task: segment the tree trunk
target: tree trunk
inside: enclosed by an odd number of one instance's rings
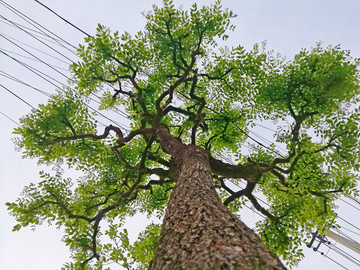
[[[207,153],[202,149],[196,146],[183,144],[175,138],[171,136],[166,127],[162,126],[158,129],[157,134],[165,151],[172,155],[176,165],[177,175],[176,184],[171,194],[163,224],[159,242],[152,262],[149,269],[154,270],[194,270],[237,269],[248,270],[259,269],[281,269],[285,268],[277,257],[266,248],[257,235],[227,209],[216,194]]]

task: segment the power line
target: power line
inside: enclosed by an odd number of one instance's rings
[[[91,35],[90,35],[81,29],[70,22],[61,16],[59,15],[51,9],[39,1],[37,0],[34,1],[36,2],[44,7],[54,14],[61,19],[76,29],[89,37],[91,37]]]
[[[64,63],[68,65],[71,65],[69,64],[73,63],[73,61],[69,62],[70,61],[65,61],[59,58],[52,55],[41,50],[30,45],[18,40],[14,38],[9,36],[2,33],[1,35],[13,40],[21,44],[23,44],[23,45],[33,49],[44,54],[48,56]]]
[[[16,94],[6,87],[4,85],[0,84],[0,86],[4,88],[5,90],[9,92],[24,103],[31,107],[31,108],[35,109],[35,107],[34,107],[26,101]]]
[[[276,132],[276,130],[270,128],[260,124],[256,123],[254,123],[255,125],[263,128],[273,132]]]
[[[357,210],[360,211],[360,209],[353,205],[348,202],[347,203],[344,199],[340,198],[340,200],[344,202]]]
[[[51,65],[46,62],[42,60],[38,57],[28,51],[21,46],[12,41],[7,38],[3,36],[3,38],[7,39],[10,42],[21,49],[29,54],[35,58],[40,62],[46,65],[66,78],[70,80],[74,80],[72,79],[63,73],[54,68],[53,65]],[[118,111],[112,110],[116,113],[125,117],[127,117],[128,116],[124,113],[120,111]],[[111,87],[113,88],[112,85]]]
[[[57,46],[62,46],[60,47],[66,48],[63,44],[59,44],[59,43],[60,42],[46,34],[41,33],[35,30],[18,23],[10,20],[2,16],[1,18],[0,16],[0,22],[1,22],[16,29],[24,28],[25,29],[29,31],[33,32],[33,35],[41,39]],[[50,39],[47,39],[48,38]],[[67,49],[68,51],[68,48]]]
[[[11,54],[25,58],[30,60],[35,61],[42,63],[42,61],[35,58],[30,57],[20,54],[16,53],[12,51],[1,48],[0,49],[1,50],[7,52]],[[50,64],[48,64],[49,66],[59,69],[66,71],[67,71],[69,70],[61,67],[60,67]],[[1,33],[0,35],[1,37]]]
[[[19,45],[9,39],[5,37],[0,34],[0,36],[1,36],[10,42],[14,45],[16,46],[30,55],[36,59],[40,62],[47,66],[53,70],[66,78],[70,80],[70,77],[69,77],[63,73],[59,71],[55,68],[53,67],[49,64],[33,54]]]
[[[23,81],[5,72],[0,70],[0,73],[4,73],[2,74],[0,74],[0,76],[2,76],[17,82],[29,87],[30,88],[31,88],[48,97],[52,97],[50,96],[52,95],[40,89],[30,85]]]
[[[272,142],[264,137],[251,130],[249,130],[249,133],[253,134],[255,136],[264,142],[270,145],[273,143],[274,142]],[[285,152],[286,152],[286,150],[279,146],[275,146],[279,149]],[[277,154],[278,153],[280,156],[280,152],[279,152],[275,150]]]
[[[345,227],[341,226],[341,228],[348,231],[352,233],[360,236],[360,233],[358,233],[352,230]]]
[[[72,79],[63,73],[57,70],[54,66],[49,64],[46,62],[42,60],[38,57],[31,53],[27,50],[25,49],[21,46],[10,40],[6,37],[4,37],[1,33],[0,36],[1,36],[10,42],[24,51],[32,56],[40,62],[46,65],[52,69],[66,78],[72,81],[74,80]],[[116,113],[124,117],[126,117],[128,116],[124,113],[120,111],[118,111],[112,110]],[[38,70],[36,70],[46,76],[48,76],[47,75]],[[54,80],[63,85],[62,83],[54,79]],[[92,100],[96,102],[98,101]],[[49,77],[51,78],[50,75]],[[100,99],[99,96],[98,98]]]
[[[348,253],[343,250],[332,244],[329,245],[332,247],[332,251],[333,250],[342,256],[358,266],[360,266],[360,261]]]
[[[1,0],[0,1],[1,3],[10,10],[25,21],[40,31],[46,36],[57,42],[60,46],[62,46],[71,52],[74,53],[73,51],[67,48],[62,44],[58,41],[60,40],[66,44],[70,46],[75,49],[78,49],[73,45],[71,44],[43,26],[38,23],[27,16],[9,4]],[[59,39],[59,40],[56,39],[45,32],[35,25],[41,26],[40,27],[53,35]],[[32,24],[35,23],[36,25]],[[30,20],[31,22],[28,21]]]
[[[10,10],[33,26],[40,30],[45,35],[53,39],[54,39],[36,26],[32,23],[31,23],[27,20],[30,20],[36,24],[37,25],[54,35],[66,43],[75,48],[72,44],[69,43],[65,40],[61,38],[57,35],[51,31],[44,27],[40,24],[33,20],[16,9],[10,5],[9,4],[5,4],[11,7],[10,8],[8,7]],[[117,113],[125,115],[126,118],[128,116],[124,113],[120,111],[118,111],[112,110]],[[39,2],[39,3],[47,8],[45,5]],[[13,22],[12,22],[15,26],[17,24]],[[113,89],[115,89],[114,87],[110,85]],[[10,22],[12,21],[8,20],[6,21],[10,21]],[[59,54],[61,53],[57,51]],[[25,16],[26,18],[26,19],[24,18]],[[18,28],[20,28],[19,25]],[[22,29],[21,29],[21,30],[25,31]],[[74,24],[73,26],[75,27]],[[76,55],[75,52],[74,54]],[[3,2],[2,0],[1,2]],[[22,15],[19,15],[20,14]],[[79,28],[78,29],[79,31]]]
[[[44,77],[45,76],[61,84],[63,84],[62,83],[48,75],[33,67],[11,56],[0,49],[0,52],[5,55],[7,56],[18,63],[23,66],[27,69],[34,73],[38,76],[45,80],[57,88],[58,88],[58,86],[49,80]],[[42,75],[40,75],[41,73]],[[43,74],[44,76],[42,76]]]
[[[5,20],[0,18],[0,22],[4,23],[5,24],[14,28],[16,28],[15,24],[16,25],[19,26],[35,33],[35,34],[47,36],[48,35],[46,35],[39,31],[33,30],[35,29],[30,28],[18,23],[12,22],[12,24]]]
[[[347,221],[339,216],[337,216],[337,217],[346,223],[355,228],[358,230],[360,230],[360,228]]]
[[[343,265],[330,257],[324,253],[319,251],[316,252],[318,252],[325,257],[335,263],[340,266],[344,269],[349,270],[348,268],[347,268]]]
[[[282,154],[275,150],[267,146],[255,139],[246,132],[241,128],[237,125],[235,125],[236,128],[244,134],[250,139],[252,140],[261,146],[278,155],[282,157],[285,157]]]
[[[72,62],[72,60],[52,47],[47,44],[37,37],[26,30],[17,26],[16,27],[26,33],[30,36],[37,40],[37,41],[41,43],[47,47],[61,55],[61,56],[65,58],[71,62]],[[0,16],[0,17],[12,23],[12,22],[1,15]]]
[[[25,63],[22,62],[17,59],[10,56],[1,50],[0,51],[0,52],[4,54],[12,59],[22,65],[26,68],[34,73],[38,76],[45,80],[56,87],[57,88],[61,89],[61,88],[49,80],[44,77],[44,76],[48,77],[64,86],[66,86],[60,82],[59,81],[44,73],[33,67],[31,67]],[[97,110],[91,107],[90,105],[86,104],[84,105],[86,106],[95,112],[99,115],[113,123],[122,127],[126,130],[127,129],[123,127],[122,124],[118,123],[101,113]],[[43,74],[45,76],[40,75],[39,73]]]
[[[61,89],[62,88],[58,86],[44,77],[45,76],[53,80],[63,86],[66,87],[63,83],[46,74],[35,68],[30,66],[27,64],[11,56],[4,52],[0,49],[0,52],[4,54],[25,67],[43,79],[50,83],[57,88]],[[70,80],[72,80],[71,78],[54,68],[44,61],[39,58],[20,46],[11,41],[9,41],[26,52],[37,59],[41,62],[49,67],[66,78]],[[118,122],[111,119],[90,106],[91,105],[85,104],[88,107],[104,118],[117,125],[122,127],[123,129],[128,130],[123,124],[118,123]],[[4,38],[8,40],[7,38],[3,37]],[[38,74],[41,73],[42,75]]]
[[[350,195],[346,196],[355,202],[355,203],[360,204],[360,201],[356,198]]]
[[[19,126],[21,124],[18,123],[14,120],[2,112],[0,112],[0,114],[1,114],[5,117],[7,118],[14,123]]]

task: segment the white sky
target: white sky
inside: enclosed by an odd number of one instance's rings
[[[309,48],[319,41],[334,45],[341,44],[342,48],[351,50],[354,57],[360,57],[360,0],[294,0],[290,1],[282,0],[223,0],[223,6],[232,9],[238,16],[234,21],[237,27],[234,33],[230,33],[229,45],[241,44],[248,48],[257,43],[267,40],[267,48],[290,58],[302,48]],[[17,233],[10,232],[15,223],[13,218],[8,216],[4,202],[16,200],[24,185],[37,181],[39,168],[34,161],[21,159],[21,154],[15,151],[11,141],[13,128],[17,126],[0,113],[0,269],[9,270],[39,270],[60,269],[68,257],[68,251],[61,241],[61,234],[53,227],[41,226],[34,232],[26,228]],[[162,1],[135,0],[131,1],[117,0],[43,0],[44,3],[73,23],[90,34],[94,34],[97,22],[108,26],[114,31],[127,31],[131,33],[141,29],[145,22],[141,12],[151,9],[151,5]],[[75,45],[82,43],[83,35],[53,15],[34,1],[24,0],[7,0],[6,2],[70,42]],[[7,57],[0,54],[0,71],[4,71],[24,81],[45,91],[54,93],[54,87],[29,72]],[[0,86],[0,111],[15,120],[29,112],[30,108]],[[320,255],[304,247],[306,256],[299,266],[300,270],[344,269]],[[0,76],[0,83],[7,87],[33,105],[47,101],[44,96],[27,87]],[[0,18],[0,33],[10,36],[53,55],[55,53],[20,31],[6,24]],[[356,226],[360,227],[359,211],[340,201],[340,216],[349,221]],[[0,15],[24,25],[29,25],[0,4]],[[16,56],[17,58],[37,67],[65,83],[65,79],[49,69],[29,60]],[[25,55],[26,54],[0,36],[0,48]],[[355,265],[331,251],[327,254],[349,269],[357,269]],[[141,217],[132,220],[130,228],[133,235],[145,222]],[[187,7],[194,1],[174,1]],[[66,68],[66,64],[52,60],[54,64]],[[72,59],[77,60],[73,54],[67,54]],[[201,4],[211,1],[196,1]],[[24,46],[33,52],[38,52]],[[329,250],[322,248],[325,253]],[[249,211],[243,215],[250,215]]]

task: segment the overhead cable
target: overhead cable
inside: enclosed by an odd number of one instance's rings
[[[36,2],[44,7],[54,14],[61,19],[76,29],[89,37],[91,37],[91,35],[90,35],[78,27],[67,20],[61,16],[59,15],[51,9],[39,1],[37,0],[34,1]]]
[[[0,84],[1,87],[5,89],[5,90],[9,92],[24,103],[34,109],[36,108],[34,107],[29,103],[19,96],[6,87],[4,85]]]
[[[25,21],[40,31],[45,35],[57,42],[58,44],[62,46],[60,42],[57,40],[58,39],[67,44],[75,49],[77,49],[75,46],[63,39],[59,36],[54,33],[38,23],[27,16],[12,6],[4,1],[0,0],[1,5],[2,4],[18,16],[22,18]],[[40,27],[50,33],[57,38],[56,39],[48,34],[39,28]],[[70,49],[66,48],[70,51],[73,52]],[[36,25],[32,24],[35,23]],[[35,26],[38,25],[39,27]],[[31,22],[28,21],[30,20]]]

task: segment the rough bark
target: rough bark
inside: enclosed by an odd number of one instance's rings
[[[279,259],[266,248],[257,235],[227,209],[222,203],[216,193],[213,183],[208,155],[204,150],[196,146],[183,144],[171,136],[166,127],[160,126],[156,132],[165,151],[174,158],[177,169],[177,179],[176,184],[171,194],[163,224],[159,242],[152,262],[149,269],[154,270],[170,270],[191,269],[195,270],[236,269],[248,270],[259,269],[285,269]]]

